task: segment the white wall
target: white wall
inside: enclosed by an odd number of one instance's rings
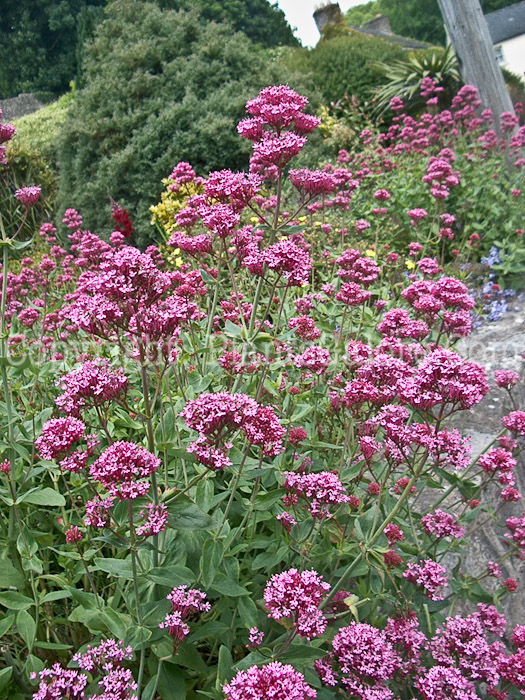
[[[497,46],[501,46],[503,54],[503,61],[499,64],[518,75],[523,79],[525,79],[525,33],[523,35],[516,37],[496,45]]]

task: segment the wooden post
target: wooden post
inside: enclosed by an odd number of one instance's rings
[[[487,23],[484,17],[478,0],[438,0],[438,2],[447,31],[459,61],[462,77],[465,83],[473,85],[479,90],[480,98],[484,106],[492,110],[495,122],[495,128],[499,128],[501,112],[513,112],[513,105],[496,58]]]

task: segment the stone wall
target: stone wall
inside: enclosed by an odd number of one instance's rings
[[[34,112],[45,106],[35,96],[29,93],[22,93],[16,97],[0,100],[0,108],[3,113],[2,121],[5,123]]]

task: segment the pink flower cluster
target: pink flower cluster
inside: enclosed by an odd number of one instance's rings
[[[318,375],[324,374],[328,368],[331,361],[331,357],[329,351],[325,348],[317,346],[309,346],[302,354],[294,356],[294,361],[296,366],[301,369],[305,369]]]
[[[250,167],[251,171],[263,173],[268,176],[276,176],[278,169],[284,168],[289,161],[298,154],[306,142],[305,135],[316,129],[320,122],[319,118],[303,113],[308,101],[305,97],[299,95],[287,85],[265,87],[257,97],[249,101],[246,106],[247,111],[252,116],[241,121],[237,128],[240,135],[254,141],[253,152]]]
[[[273,575],[265,587],[264,598],[269,617],[277,621],[283,618],[290,618],[298,635],[309,640],[321,636],[325,631],[328,621],[319,608],[332,587],[314,570],[300,572],[293,568],[278,574]]]
[[[500,420],[506,429],[515,434],[519,435],[523,438],[525,438],[525,411],[514,411],[505,416]]]
[[[40,197],[41,193],[41,188],[37,186],[26,186],[15,191],[15,196],[26,209],[32,208],[38,201]]]
[[[336,261],[339,266],[337,273],[342,280],[355,282],[367,287],[378,278],[380,269],[376,262],[370,257],[362,256],[358,250],[354,249],[347,249]]]
[[[349,696],[364,700],[390,700],[394,695],[388,685],[401,665],[401,658],[389,641],[385,633],[368,624],[352,622],[349,626],[341,628],[334,637],[332,644],[333,651],[325,658],[315,662],[316,669],[323,683],[329,686],[341,685]]]
[[[447,585],[446,568],[431,559],[426,559],[417,563],[409,562],[403,576],[410,582],[423,588],[424,594],[432,600],[442,600],[444,596],[441,589]]]
[[[149,503],[146,509],[140,511],[140,516],[146,521],[135,529],[138,537],[149,537],[157,535],[165,530],[168,524],[168,511],[166,506],[162,504],[156,505],[153,503]]]
[[[83,438],[86,427],[82,421],[72,417],[51,419],[44,424],[41,435],[35,441],[35,445],[41,459],[48,460],[53,460],[60,456],[64,456],[74,444],[78,442]]]
[[[226,453],[232,445],[227,441],[233,432],[241,431],[250,443],[262,447],[265,455],[276,455],[284,450],[283,441],[286,432],[271,407],[259,404],[252,398],[243,394],[230,394],[225,391],[214,394],[206,393],[193,400],[189,401],[180,415],[185,419],[186,425],[200,433],[198,439],[191,444],[188,450],[196,455],[198,461],[213,469],[221,469],[231,464]]]
[[[446,537],[452,537],[460,540],[465,534],[465,528],[459,525],[456,516],[439,509],[437,509],[422,518],[421,522],[426,533],[440,539]]]
[[[149,452],[143,447],[133,443],[120,440],[110,445],[90,467],[90,476],[101,484],[109,491],[110,495],[121,500],[131,500],[145,495],[149,488],[149,482],[145,480],[160,467],[160,459]]]
[[[290,239],[286,239],[261,250],[255,249],[243,258],[243,264],[252,274],[264,275],[266,270],[272,271],[285,281],[288,286],[302,286],[308,283],[312,268],[312,263],[309,253]]]
[[[55,400],[56,405],[69,415],[79,417],[85,408],[98,406],[116,399],[128,388],[128,381],[121,368],[114,371],[110,370],[107,360],[99,359],[94,361],[87,361],[77,369],[61,377],[58,383],[65,392]]]
[[[241,670],[233,677],[231,681],[223,686],[222,690],[224,694],[225,700],[286,700],[314,700],[317,696],[316,691],[306,683],[303,675],[288,664],[284,665],[277,660],[261,667],[252,666],[245,671]]]
[[[172,637],[176,648],[178,647],[183,640],[189,633],[190,629],[186,621],[187,620],[194,617],[200,613],[207,612],[211,609],[210,603],[206,601],[206,595],[201,591],[197,589],[188,589],[188,585],[182,585],[173,589],[167,597],[171,604],[172,610],[158,626],[162,629],[167,629]]]
[[[326,471],[306,474],[298,472],[292,472],[286,471],[284,475],[284,486],[289,493],[285,498],[286,505],[295,503],[298,498],[305,500],[309,512],[314,518],[321,519],[331,518],[332,516],[328,506],[348,503],[349,498],[337,474]]]
[[[63,668],[59,663],[54,664],[50,669],[46,668],[39,672],[38,677],[40,681],[38,691],[31,697],[35,700],[137,700],[136,691],[138,687],[130,670],[124,667],[123,663],[132,659],[133,655],[131,647],[124,647],[123,642],[111,639],[101,641],[99,645],[92,648],[89,644],[85,652],[74,654],[73,659],[83,671],[101,676],[98,685],[102,692],[91,695],[87,698],[84,692],[88,684],[88,675],[77,670]]]

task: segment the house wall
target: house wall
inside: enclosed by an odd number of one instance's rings
[[[525,78],[525,34],[521,35],[495,45],[496,47],[501,46],[503,57],[503,61],[499,64],[517,74],[523,79]]]

